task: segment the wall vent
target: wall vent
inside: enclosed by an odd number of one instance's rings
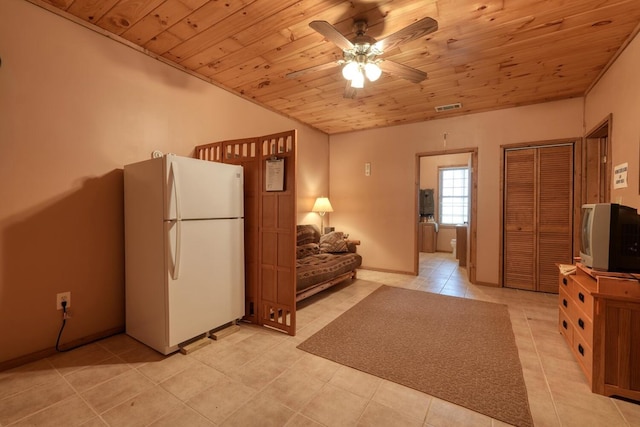
[[[453,103],[455,104],[450,104],[446,105],[438,106],[435,107],[436,112],[444,112],[452,110],[461,109],[463,104],[459,103]]]

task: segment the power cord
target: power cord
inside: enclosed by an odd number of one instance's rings
[[[67,352],[78,348],[89,343],[90,342],[85,342],[72,347],[67,348],[63,349],[60,348],[60,341],[62,333],[66,324],[66,320],[72,316],[67,312],[67,301],[63,301],[60,302],[63,312],[63,317],[62,324],[57,337],[55,348],[56,352]]]
[[[63,319],[62,323],[57,339],[55,349],[59,352],[64,352],[72,350],[76,348],[78,347],[74,347],[66,349],[60,349],[59,347],[60,339],[66,323],[67,318],[69,317],[66,309],[67,303],[68,302],[63,300],[61,303],[62,308],[63,312]]]

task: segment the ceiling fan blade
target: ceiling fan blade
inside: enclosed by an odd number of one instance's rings
[[[356,94],[356,89],[351,86],[351,81],[347,80],[346,85],[343,96],[344,98],[353,99],[355,98]]]
[[[296,78],[310,72],[314,72],[332,68],[338,65],[338,62],[331,62],[329,63],[321,64],[286,74],[286,78]]]
[[[438,22],[428,16],[406,27],[375,43],[374,47],[382,52],[387,52],[393,50],[401,44],[411,41],[435,31],[438,29]]]
[[[395,76],[403,78],[408,80],[414,83],[419,83],[427,78],[427,73],[417,69],[392,61],[388,60],[381,60],[378,64],[381,69],[386,72]]]
[[[310,27],[343,50],[348,50],[353,49],[354,44],[345,37],[334,27],[326,21],[312,21],[309,25]]]

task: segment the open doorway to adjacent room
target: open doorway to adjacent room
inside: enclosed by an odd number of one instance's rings
[[[462,149],[427,153],[417,153],[416,158],[416,198],[415,221],[416,225],[415,242],[415,272],[420,276],[431,273],[433,267],[445,262],[453,268],[465,268],[468,280],[474,284],[476,280],[476,228],[477,196],[477,149]]]

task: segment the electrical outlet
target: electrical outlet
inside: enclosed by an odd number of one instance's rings
[[[63,309],[62,304],[63,301],[66,301],[66,309],[69,309],[71,304],[71,294],[69,290],[68,292],[58,293],[56,297],[56,306],[57,310],[61,310]]]

